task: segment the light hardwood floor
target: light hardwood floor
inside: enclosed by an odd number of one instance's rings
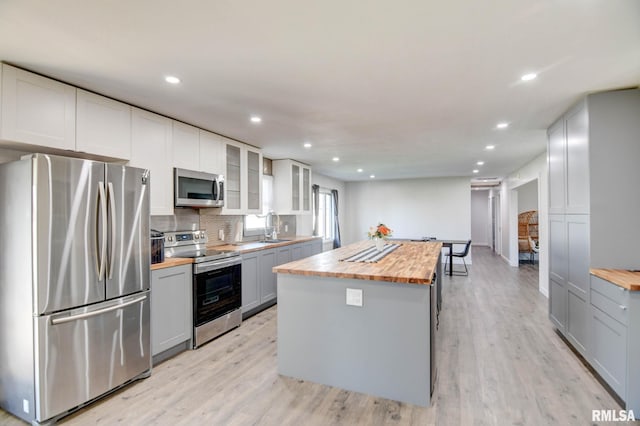
[[[278,376],[276,369],[276,306],[245,321],[241,327],[195,351],[185,352],[155,367],[150,378],[137,382],[63,420],[66,425],[353,425],[591,425],[591,409],[622,409],[555,333],[547,315],[547,299],[537,291],[537,269],[527,264],[513,269],[487,248],[477,247],[473,249],[473,263],[469,277],[444,277],[443,308],[440,319],[439,345],[437,349],[438,378],[431,408],[423,408],[316,384]],[[19,425],[24,423],[0,410],[0,425]]]

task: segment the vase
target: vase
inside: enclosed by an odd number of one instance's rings
[[[385,244],[385,240],[382,238],[377,238],[373,241],[375,241],[375,245],[377,250],[380,251],[382,251],[384,247]]]

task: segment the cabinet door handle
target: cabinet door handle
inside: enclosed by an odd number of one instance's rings
[[[619,306],[621,310],[625,310],[628,308],[624,305],[619,305]]]

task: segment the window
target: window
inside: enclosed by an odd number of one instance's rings
[[[323,237],[323,240],[334,240],[334,209],[333,198],[329,192],[324,192],[321,190],[319,197],[319,210],[318,217],[313,219],[318,221],[317,224],[318,235]]]
[[[265,235],[266,221],[266,214],[270,211],[272,211],[273,203],[273,176],[264,175],[263,178],[263,189],[262,208],[261,215],[244,215],[244,223],[243,236],[260,236]]]

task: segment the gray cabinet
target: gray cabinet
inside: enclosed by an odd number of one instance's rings
[[[594,368],[622,399],[626,400],[627,379],[628,375],[628,343],[628,329],[629,292],[624,289],[595,276],[591,276],[591,304],[590,308],[591,320],[590,326],[592,338],[592,345],[589,360]],[[640,378],[635,378],[634,381],[640,381]],[[637,357],[633,362],[637,362]]]
[[[189,348],[192,335],[192,265],[183,265],[174,267],[159,269],[151,271],[151,339],[152,355],[155,356],[176,347],[183,349]]]
[[[564,118],[561,118],[548,129],[548,163],[549,187],[549,214],[561,214],[565,212],[565,166],[566,148],[565,125]]]
[[[566,287],[567,291],[567,310],[566,337],[582,355],[586,356],[588,344],[589,289],[590,285],[589,262],[589,238],[588,215],[566,215],[567,273]]]
[[[566,137],[566,163],[565,167],[566,177],[566,213],[573,214],[589,214],[589,142],[587,109],[586,102],[582,102],[572,109],[565,115]]]
[[[549,305],[549,317],[558,330],[564,333],[567,321],[567,276],[568,262],[567,257],[566,228],[565,215],[549,215]]]
[[[271,269],[276,265],[277,257],[277,252],[275,248],[256,251],[242,255],[242,310],[243,314],[257,309],[258,308],[263,309],[271,304],[276,298],[276,277]]]
[[[291,261],[292,260],[291,253],[291,246],[289,245],[287,246],[283,246],[276,249],[277,251],[276,265],[279,265],[287,263]]]
[[[558,329],[583,356],[589,357],[591,335],[589,325],[592,319],[589,267],[631,269],[640,264],[640,252],[636,247],[640,237],[640,229],[637,225],[637,213],[640,209],[640,197],[636,196],[640,170],[635,163],[640,156],[640,144],[636,141],[640,130],[640,90],[635,89],[600,93],[590,95],[570,109],[548,129],[549,217],[549,318]]]
[[[260,286],[261,292],[260,296],[261,304],[267,303],[276,299],[277,294],[276,287],[276,275],[272,271],[273,267],[277,265],[277,253],[276,249],[261,251],[259,262],[260,268],[260,276],[261,284]]]
[[[260,303],[260,272],[258,260],[259,254],[261,252],[256,251],[242,255],[242,288],[241,292],[242,296],[242,312],[244,313],[249,311],[258,307]]]
[[[242,309],[243,317],[246,318],[274,304],[277,298],[277,275],[272,271],[273,267],[316,254],[322,251],[322,239],[313,240],[266,249],[248,253],[242,255]]]

